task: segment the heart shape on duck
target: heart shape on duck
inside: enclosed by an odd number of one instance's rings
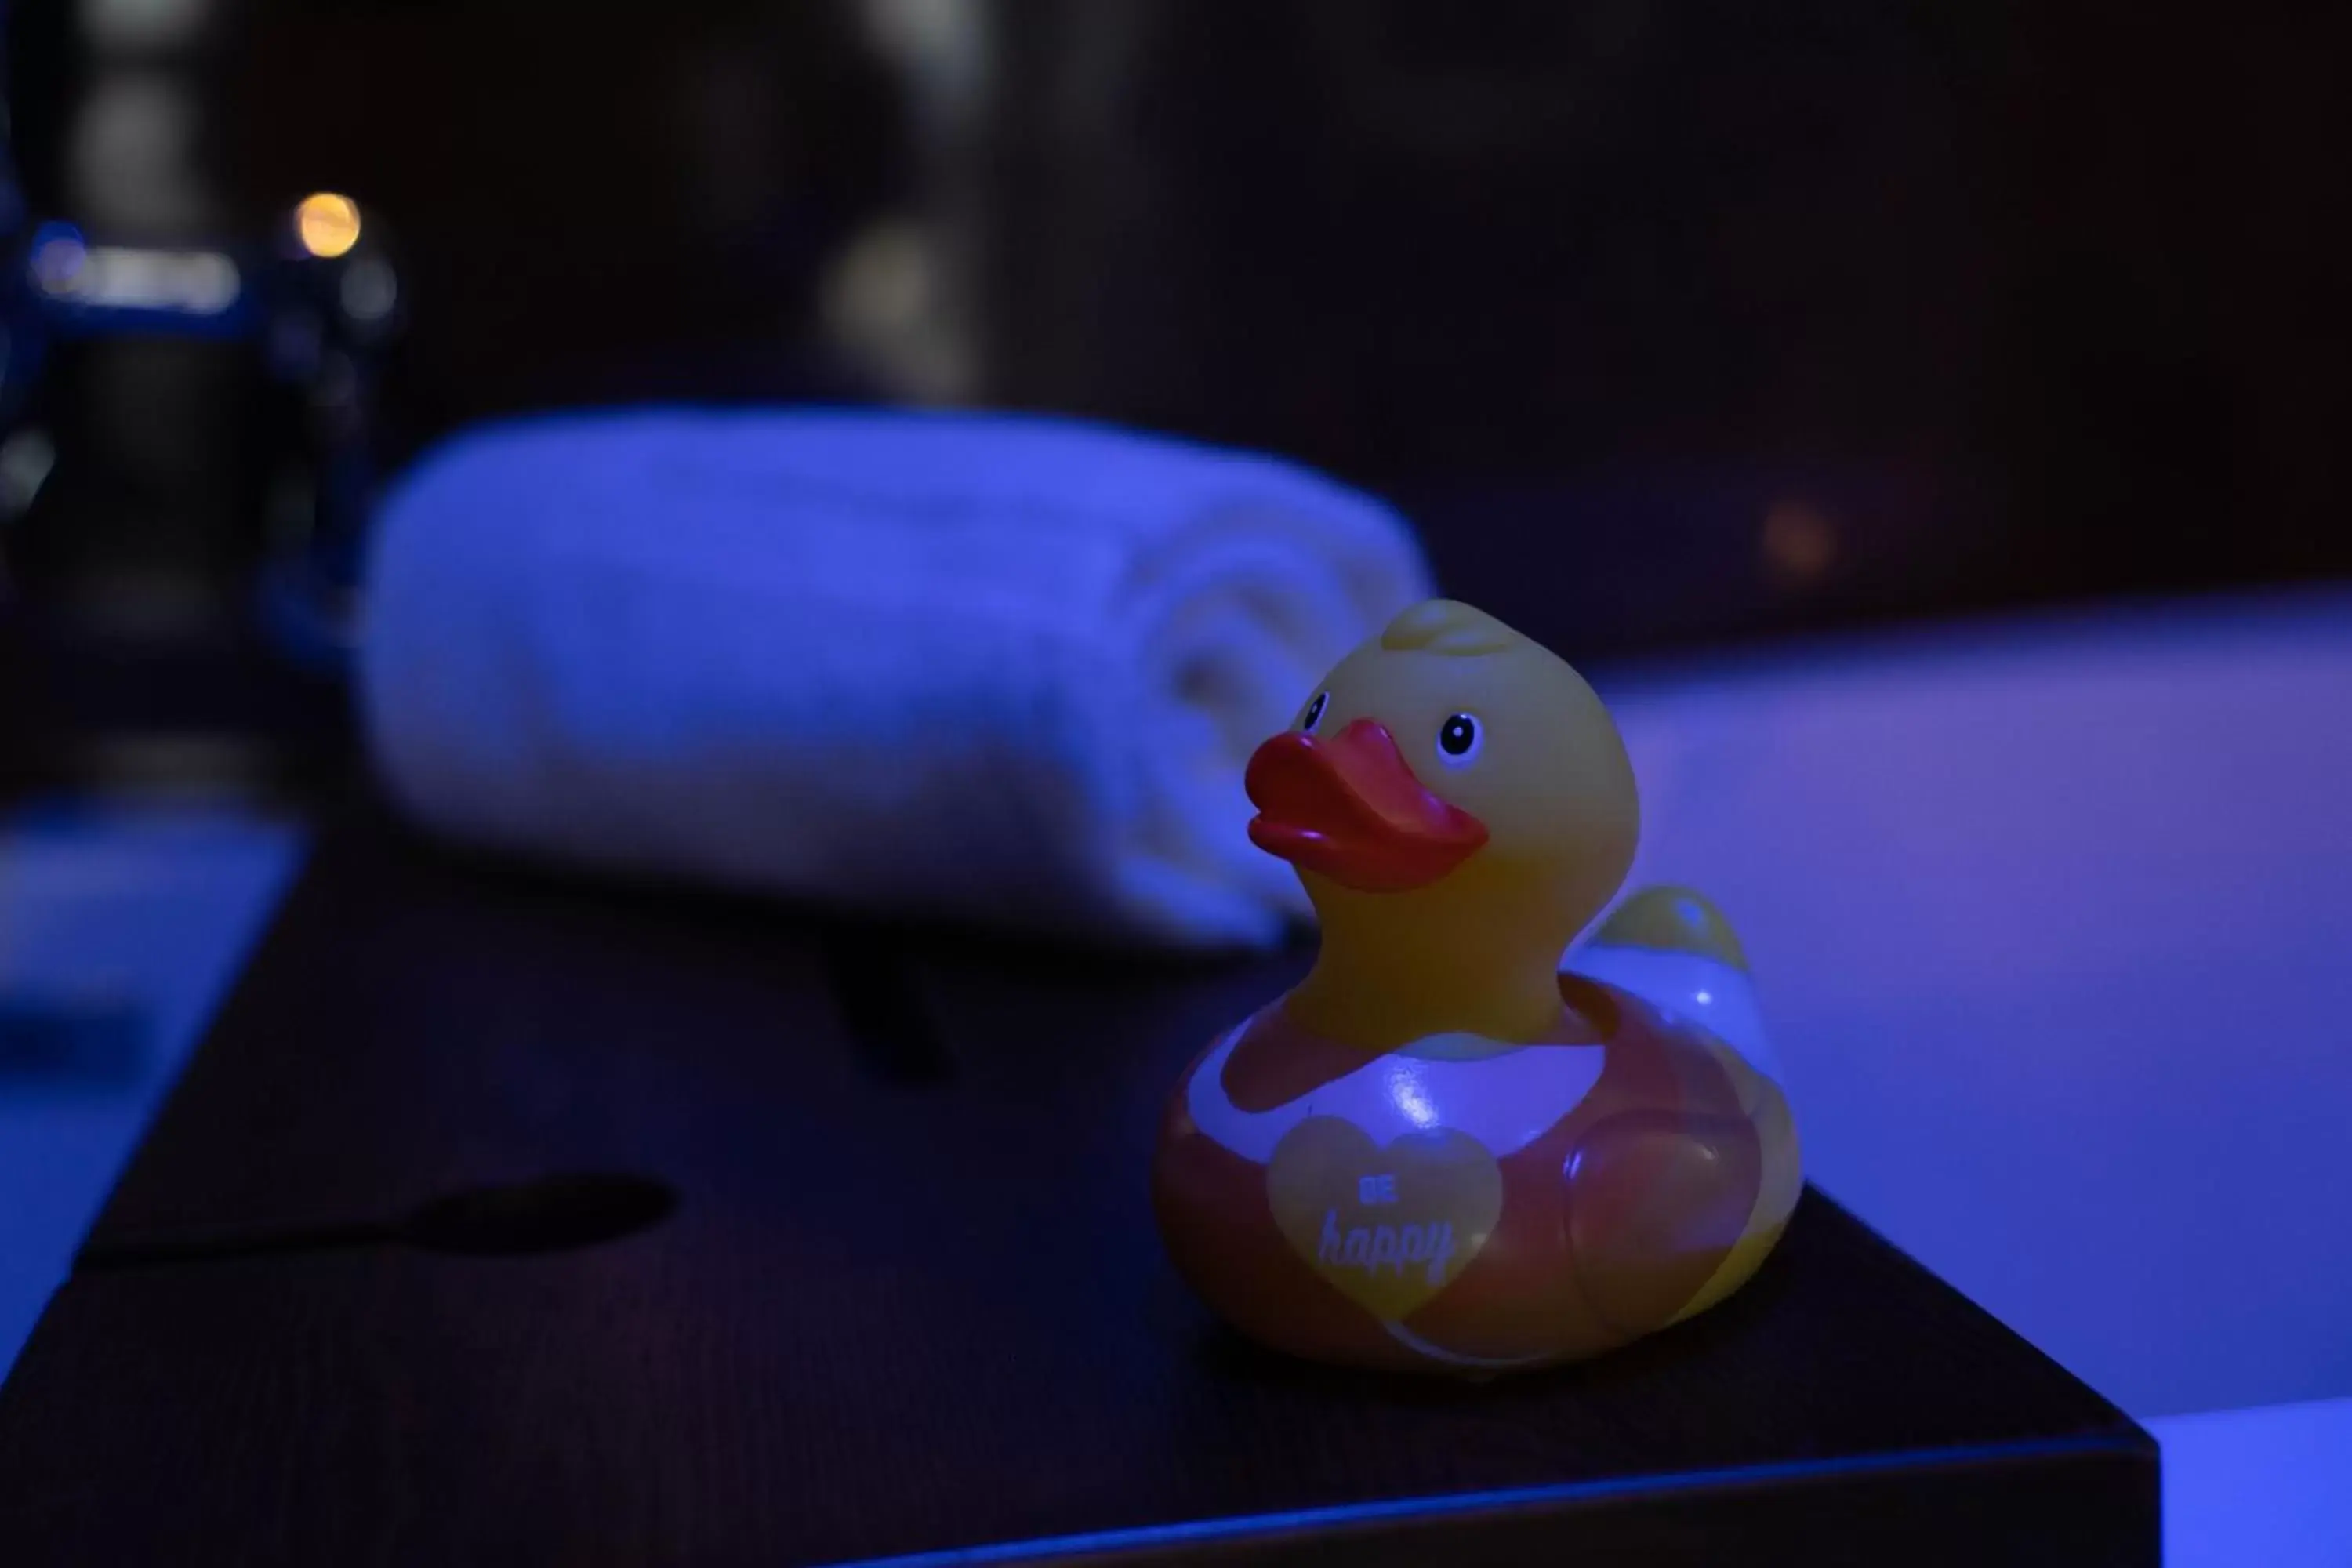
[[[1270,1205],[1278,1227],[1294,1250],[1333,1287],[1384,1321],[1403,1320],[1454,1281],[1483,1247],[1500,1214],[1503,1183],[1496,1160],[1477,1141],[1458,1131],[1440,1130],[1405,1133],[1382,1147],[1351,1123],[1325,1116],[1310,1118],[1290,1131],[1272,1152],[1266,1178]]]

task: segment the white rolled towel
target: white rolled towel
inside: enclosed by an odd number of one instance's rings
[[[427,457],[387,500],[373,544],[360,688],[376,767],[395,801],[427,826],[479,844],[617,869],[1101,938],[1193,946],[1263,943],[1304,909],[1290,869],[1249,845],[1242,772],[1253,746],[1285,723],[1330,662],[1431,588],[1411,532],[1384,505],[1285,462],[1073,423],[1002,416],[800,411],[651,411],[547,418],[474,431]]]

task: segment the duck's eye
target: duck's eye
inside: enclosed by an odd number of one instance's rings
[[[1438,749],[1440,761],[1446,765],[1456,767],[1465,765],[1475,759],[1483,747],[1483,729],[1476,718],[1470,713],[1454,713],[1444,721],[1438,733]]]
[[[1328,690],[1317,694],[1306,707],[1299,721],[1300,731],[1311,732],[1317,726],[1328,705]]]

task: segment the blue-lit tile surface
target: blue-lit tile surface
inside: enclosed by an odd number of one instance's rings
[[[2139,1417],[2352,1394],[2352,599],[2341,592],[1913,637],[1622,683],[1613,695],[1644,790],[1643,875],[1711,891],[1746,940],[1814,1176],[1874,1226]]]
[[[12,1363],[79,1241],[299,860],[301,836],[287,826],[228,816],[104,813],[58,808],[20,813],[0,824],[0,1374]]]
[[[2352,1398],[2174,1416],[2147,1423],[2163,1447],[2164,1560],[2169,1568],[2338,1568],[2352,1563]]]

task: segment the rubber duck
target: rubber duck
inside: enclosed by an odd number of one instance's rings
[[[1260,745],[1245,769],[1255,844],[1292,863],[1318,916],[1321,946],[1305,980],[1210,1045],[1176,1086],[1161,1121],[1154,1173],[1154,1205],[1170,1256],[1192,1289],[1238,1330],[1276,1350],[1323,1362],[1485,1375],[1590,1357],[1680,1321],[1720,1301],[1755,1273],[1780,1237],[1801,1188],[1800,1146],[1757,1012],[1745,954],[1718,909],[1685,888],[1637,891],[1573,954],[1568,948],[1619,891],[1632,864],[1640,823],[1634,778],[1616,728],[1597,695],[1564,660],[1488,615],[1452,600],[1410,607],[1333,668],[1287,730]]]

